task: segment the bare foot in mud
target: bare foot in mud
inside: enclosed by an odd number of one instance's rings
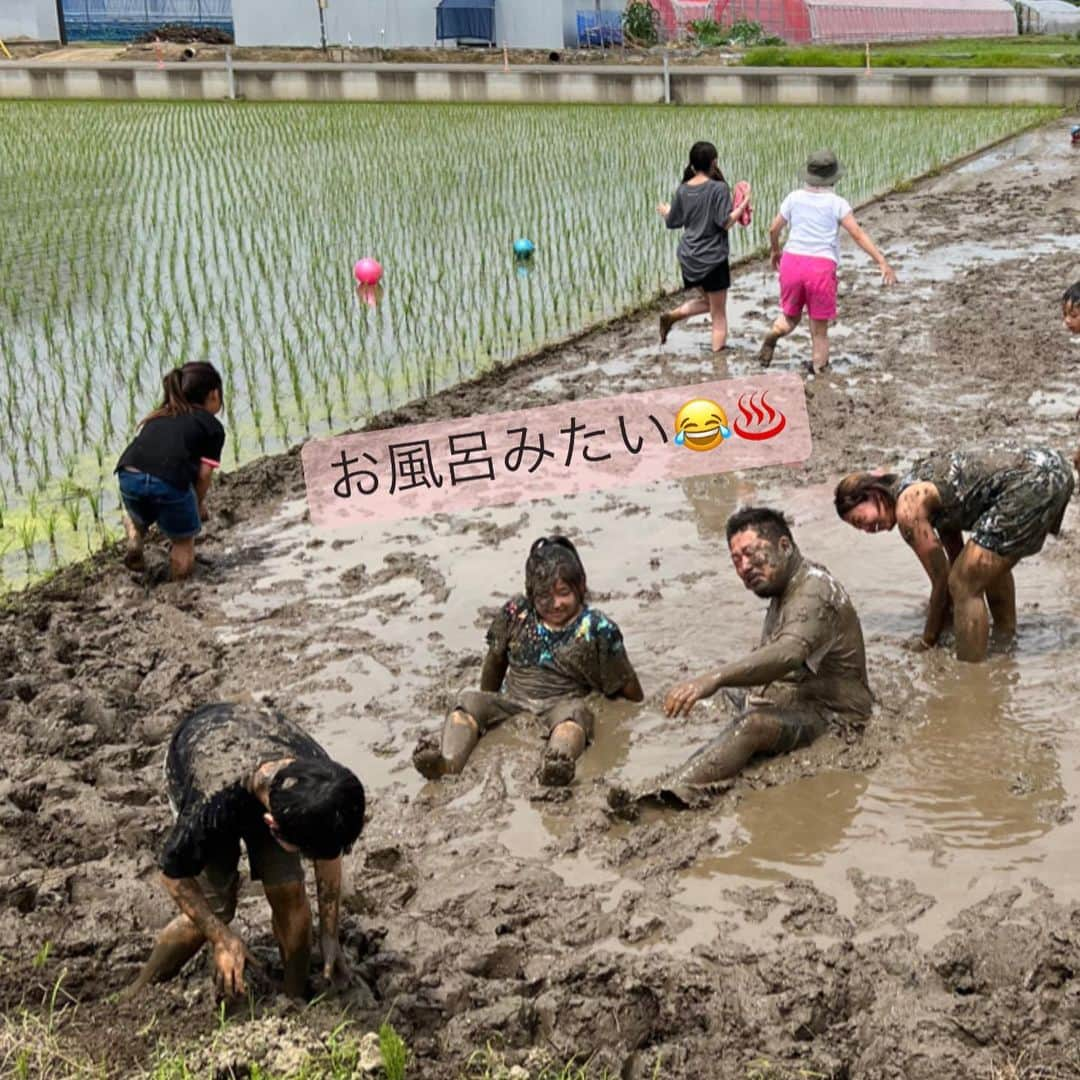
[[[659,316],[659,334],[660,344],[663,345],[666,341],[671,328],[674,324],[675,320],[668,314],[664,313]]]
[[[767,336],[757,354],[757,360],[761,367],[769,367],[773,359],[777,342]]]
[[[572,783],[575,773],[575,761],[562,753],[548,749],[545,753],[539,771],[539,781],[541,785],[548,787],[564,787]]]
[[[145,562],[143,542],[143,536],[130,521],[126,519],[125,523],[127,542],[123,560],[126,567],[133,571],[142,571],[145,567]]]
[[[438,780],[445,774],[445,762],[438,739],[432,735],[425,735],[420,738],[413,753],[412,758],[413,765],[421,775],[430,781]]]

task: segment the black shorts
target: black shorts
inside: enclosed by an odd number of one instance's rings
[[[703,279],[691,280],[684,271],[683,275],[684,287],[689,288],[701,288],[707,293],[726,291],[730,288],[731,279],[729,262],[726,258],[724,261],[711,269]]]

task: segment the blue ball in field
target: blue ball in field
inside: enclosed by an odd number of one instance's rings
[[[523,260],[531,258],[535,250],[535,246],[532,241],[526,238],[520,238],[514,241],[513,249],[516,257]]]

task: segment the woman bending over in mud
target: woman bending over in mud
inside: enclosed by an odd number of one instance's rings
[[[593,736],[593,714],[585,700],[590,691],[641,702],[644,695],[615,623],[587,604],[586,575],[574,545],[564,536],[540,538],[531,547],[525,569],[525,593],[508,601],[495,617],[487,633],[488,652],[482,669],[480,690],[461,693],[444,724],[440,741],[429,735],[422,737],[413,754],[414,767],[429,780],[462,771],[481,735],[509,717],[525,712],[538,717],[549,738],[538,775],[542,785],[565,786],[573,780],[576,762]]]
[[[843,173],[835,154],[830,151],[819,151],[809,156],[803,175],[804,187],[787,195],[769,229],[772,267],[780,273],[781,313],[760,348],[758,359],[763,366],[770,365],[778,341],[796,328],[805,309],[809,316],[813,358],[806,366],[814,373],[821,373],[829,363],[828,323],[837,316],[837,266],[839,262],[839,228],[845,229],[859,246],[878,264],[884,283],[889,286],[896,282],[895,272],[855,219],[850,204],[832,190]],[[789,231],[787,242],[781,254],[780,237],[786,227]]]
[[[976,662],[986,658],[991,616],[996,638],[1011,639],[1016,627],[1015,596],[1012,569],[1020,559],[1040,551],[1048,534],[1058,534],[1075,483],[1065,456],[1048,448],[1000,449],[975,452],[938,452],[916,462],[904,476],[886,473],[852,473],[840,481],[835,492],[836,511],[843,520],[866,533],[899,528],[904,539],[914,551],[930,578],[932,588],[924,630],[918,645],[935,646],[952,608],[958,659]],[[972,533],[965,544],[961,533]]]
[[[170,565],[173,580],[188,577],[194,564],[194,540],[207,516],[204,502],[215,469],[219,467],[226,432],[215,416],[222,408],[222,378],[210,363],[192,362],[171,370],[165,377],[163,403],[141,422],[139,433],[123,453],[117,465],[121,498],[126,511],[125,526],[128,542],[124,563],[131,569],[144,568],[143,542],[148,528],[154,524],[171,540]]]
[[[749,203],[748,197],[733,207],[731,193],[717,164],[718,154],[715,146],[707,142],[697,142],[692,147],[682,181],[670,204],[659,204],[657,209],[669,229],[684,228],[677,252],[686,289],[701,288],[702,295],[660,316],[660,344],[664,343],[674,323],[698,314],[710,313],[712,321],[712,349],[715,354],[725,349],[727,334],[726,299],[730,283],[728,231],[742,216]]]

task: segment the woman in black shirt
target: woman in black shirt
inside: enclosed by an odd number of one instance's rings
[[[124,452],[117,465],[121,497],[127,514],[125,525],[129,541],[124,563],[131,569],[143,568],[143,542],[147,529],[156,522],[161,532],[171,540],[170,564],[173,580],[189,576],[194,562],[194,539],[206,517],[204,502],[215,469],[219,467],[226,432],[215,416],[222,408],[222,378],[211,363],[191,362],[170,371],[164,378],[164,399],[160,407],[143,420],[138,434]]]

